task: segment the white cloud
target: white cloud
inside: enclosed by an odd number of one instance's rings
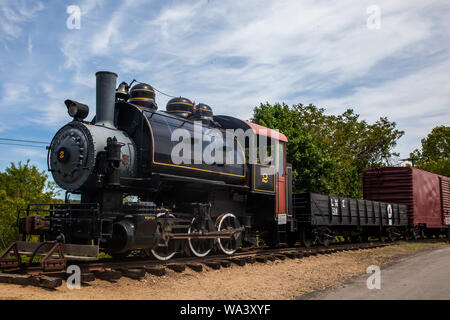
[[[344,110],[346,108],[352,108],[364,118],[374,122],[381,116],[386,116],[392,121],[396,121],[398,128],[407,132],[401,142],[399,150],[403,156],[407,156],[412,149],[420,147],[420,140],[428,134],[432,128],[438,125],[450,125],[450,86],[448,82],[448,74],[450,70],[450,59],[420,70],[415,73],[401,78],[388,81],[369,87],[360,87],[355,93],[341,98],[319,99],[316,103],[332,111]]]
[[[63,103],[64,100],[57,101],[53,101],[46,104],[44,108],[41,108],[37,106],[33,106],[32,108],[35,112],[39,111],[36,116],[30,119],[30,121],[37,124],[51,127],[56,128],[63,125],[71,120]]]
[[[389,2],[383,2],[382,28],[378,33],[366,29],[366,5],[343,2],[338,5],[319,5],[315,2],[287,2],[249,3],[238,5],[234,8],[228,3],[210,3],[200,1],[192,4],[181,4],[164,10],[150,23],[149,28],[144,28],[135,36],[136,41],[130,39],[133,44],[140,43],[132,52],[138,54],[151,44],[156,43],[156,47],[152,48],[153,60],[156,52],[160,59],[152,64],[154,73],[161,72],[163,76],[152,75],[157,79],[165,82],[181,80],[185,85],[187,78],[197,81],[198,89],[208,96],[209,89],[216,98],[233,97],[247,99],[241,94],[252,91],[254,101],[261,101],[261,98],[283,100],[294,90],[328,90],[343,82],[365,75],[374,65],[395,54],[401,54],[403,49],[426,38],[431,32],[432,23],[421,16],[421,8],[404,2],[402,7],[392,7]],[[244,57],[249,62],[240,68],[210,64],[210,58],[216,56],[226,57],[231,56]],[[240,104],[237,99],[226,99],[227,103]],[[153,41],[143,36],[150,33],[150,26]],[[146,62],[141,60],[139,65],[147,68]],[[166,64],[166,68],[159,68],[160,63]],[[221,95],[214,88],[223,90]],[[409,31],[414,25],[414,32]]]
[[[46,158],[47,154],[45,148],[46,147],[38,148],[34,148],[34,149],[27,147],[20,147],[16,148],[12,148],[12,151],[20,155],[24,158],[31,158],[35,159],[38,158],[42,158],[40,159]]]
[[[450,41],[448,15],[450,7],[440,1],[378,1],[381,11],[381,30],[369,30],[366,26],[368,1],[340,1],[336,3],[325,1],[259,1],[253,0],[242,2],[212,1],[190,1],[164,2],[124,1],[115,6],[102,0],[81,2],[81,30],[65,29],[57,35],[64,63],[41,79],[30,82],[10,81],[15,84],[5,89],[0,101],[12,103],[24,94],[41,98],[25,106],[33,111],[40,110],[28,120],[53,127],[68,120],[62,101],[68,97],[91,105],[95,110],[95,71],[108,70],[118,72],[120,81],[136,80],[147,82],[159,89],[172,95],[182,95],[213,106],[215,114],[227,114],[246,119],[251,116],[253,107],[262,102],[312,103],[329,108],[328,112],[339,113],[349,106],[370,120],[386,115],[408,133],[401,141],[407,149],[434,126],[446,120],[445,111],[449,101],[447,79],[449,71]],[[13,16],[8,22],[8,27],[22,29],[22,23]],[[157,102],[162,110],[168,98],[157,93]],[[40,91],[33,90],[30,83],[39,83]],[[33,44],[29,36],[29,49],[33,50]],[[35,70],[35,76],[44,73]],[[37,42],[33,32],[33,43]]]
[[[21,83],[4,83],[3,86],[3,94],[1,100],[1,105],[8,105],[6,104],[14,103],[20,101],[25,101],[30,100],[28,93],[30,92],[30,91],[28,86]]]
[[[0,40],[5,39],[18,38],[22,33],[22,29],[24,24],[32,19],[36,17],[36,14],[44,9],[44,5],[41,1],[36,2],[26,1],[2,1],[0,4]]]
[[[33,49],[33,46],[31,37],[29,34],[28,39],[28,45],[27,49],[29,54],[31,54]]]

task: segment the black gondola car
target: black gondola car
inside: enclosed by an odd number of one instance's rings
[[[364,200],[311,193],[293,194],[293,205],[295,218],[302,233],[302,237],[305,244],[310,245],[314,240],[327,246],[330,241],[338,235],[346,237],[350,237],[354,240],[361,235],[366,241],[369,236],[374,236],[383,238],[388,237],[392,240],[399,236],[406,231],[408,222],[406,206],[398,204]]]

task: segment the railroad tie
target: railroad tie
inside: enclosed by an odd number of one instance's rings
[[[0,276],[0,283],[8,283],[12,284],[25,285],[30,284],[30,280],[32,276],[30,275],[13,274],[7,273],[1,273]]]
[[[211,268],[216,270],[220,269],[221,265],[221,263],[217,261],[208,261],[203,263],[205,264],[205,265]]]
[[[81,279],[80,279],[82,283],[90,282],[95,280],[95,276],[94,274],[90,272],[82,271],[80,277],[81,275]],[[54,272],[50,273],[46,273],[45,275],[49,277],[51,277],[58,278],[63,280],[67,280],[68,276],[70,276],[70,274],[68,274],[65,272],[60,272],[52,273]]]
[[[291,259],[299,258],[298,257],[298,253],[296,252],[288,252],[284,253],[284,255]]]
[[[271,261],[274,261],[278,259],[274,256],[276,255],[266,255],[267,259]]]
[[[243,258],[232,258],[229,260],[239,266],[244,266],[246,264],[246,260]]]
[[[257,262],[264,263],[266,263],[268,259],[267,256],[263,256],[259,255],[261,256],[256,256],[255,258]]]
[[[227,260],[221,260],[219,261],[222,267],[227,268],[231,267],[231,262]]]
[[[141,280],[144,276],[145,278],[145,269],[141,268],[130,268],[128,269],[118,269],[122,274],[125,278],[126,277],[136,280]]]
[[[274,257],[279,260],[286,260],[286,256],[281,254],[275,254]]]
[[[246,263],[250,263],[251,264],[255,263],[256,260],[254,256],[246,256],[248,257],[244,257],[244,258],[246,262]]]
[[[170,264],[165,265],[170,269],[176,272],[180,273],[184,271],[185,271],[186,265],[181,263],[174,263]]]
[[[81,275],[81,282],[91,282],[95,280],[95,277],[94,273],[86,272],[82,272]]]
[[[122,274],[120,271],[116,270],[112,270],[105,269],[107,270],[95,271],[94,270],[94,274],[96,278],[103,280],[109,281],[113,281],[117,280],[121,278]]]
[[[46,275],[41,275],[39,276],[33,277],[38,283],[39,286],[50,289],[53,289],[62,285],[62,279],[53,277],[45,276]]]
[[[62,285],[62,278],[51,277],[43,275],[37,275],[37,276],[17,274],[2,273],[0,276],[0,283],[6,283],[22,285],[30,285],[42,287],[50,289],[53,289]]]
[[[203,266],[201,264],[195,263],[188,263],[187,266],[191,269],[197,272],[202,272],[203,270]]]
[[[145,266],[144,268],[146,272],[152,275],[158,276],[158,277],[162,276],[166,274],[166,271],[164,267],[150,266]]]

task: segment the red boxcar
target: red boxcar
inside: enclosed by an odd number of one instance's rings
[[[365,171],[363,175],[363,191],[364,199],[403,204],[407,204],[407,209],[409,225],[418,228],[437,229],[448,228],[450,225],[450,178],[414,168],[406,167],[386,167],[372,169]]]

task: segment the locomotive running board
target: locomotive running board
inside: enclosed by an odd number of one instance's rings
[[[35,256],[43,257],[40,263],[41,266],[45,271],[64,270],[68,260],[86,261],[97,260],[99,252],[99,247],[94,245],[82,245],[66,244],[51,242],[33,242],[17,241],[9,246],[0,257],[0,269],[7,269],[23,267],[21,256],[27,256],[32,257],[25,267],[30,267]]]

